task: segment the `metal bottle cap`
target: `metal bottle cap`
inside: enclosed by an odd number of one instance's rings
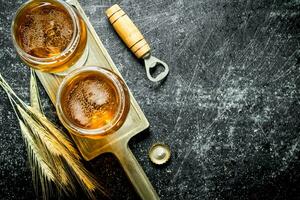
[[[165,144],[160,143],[156,143],[150,148],[149,153],[149,157],[152,162],[159,165],[166,163],[170,158],[171,152],[169,146]]]

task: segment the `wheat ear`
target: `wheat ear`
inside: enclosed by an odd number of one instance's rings
[[[6,92],[14,101],[16,105],[16,109],[19,113],[25,123],[22,122],[22,127],[26,126],[27,130],[29,130],[34,141],[37,140],[39,144],[39,151],[43,151],[46,155],[45,160],[48,158],[48,163],[54,164],[52,170],[56,171],[53,173],[54,177],[53,182],[58,184],[59,188],[64,189],[63,185],[69,185],[71,190],[76,189],[73,183],[68,170],[70,169],[72,173],[87,194],[90,198],[94,199],[95,197],[93,192],[97,189],[103,192],[103,194],[107,196],[103,189],[97,182],[93,177],[84,167],[79,160],[79,155],[71,142],[66,135],[59,131],[38,109],[36,105],[38,105],[37,98],[33,98],[35,108],[27,105],[17,96],[0,74],[0,84]],[[65,172],[63,177],[57,178],[55,175],[60,172]],[[62,160],[65,160],[68,165],[68,169],[63,165]],[[47,185],[45,181],[45,190],[47,190]],[[42,176],[41,178],[41,183],[43,184]],[[16,103],[17,100],[20,104]],[[32,88],[38,88],[33,86]]]

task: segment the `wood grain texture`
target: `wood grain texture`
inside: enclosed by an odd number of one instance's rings
[[[144,56],[150,52],[150,47],[141,33],[136,26],[128,16],[119,6],[119,5],[116,4],[106,10],[106,14],[115,31],[117,32],[119,36],[123,41],[126,45],[138,59],[143,58]]]

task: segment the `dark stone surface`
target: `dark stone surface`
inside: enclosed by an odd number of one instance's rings
[[[300,199],[300,162],[299,158],[300,126],[300,71],[299,64],[300,2],[296,0],[287,1],[273,0],[240,0],[174,1],[170,0],[136,1],[131,0],[115,1],[106,1],[86,0],[81,2],[90,20],[149,120],[151,125],[149,130],[132,139],[130,146],[151,181],[162,199]],[[4,92],[0,89],[0,199],[35,199],[24,144],[14,115]],[[170,65],[170,74],[163,84],[154,84],[147,80],[143,66],[124,46],[108,23],[104,13],[105,9],[118,2],[140,28],[153,48],[153,54]],[[0,71],[15,90],[24,100],[28,101],[29,69],[21,62],[13,48],[10,35],[10,26],[13,14],[24,0],[12,1],[1,0],[0,9]],[[102,180],[114,199],[137,199],[137,196],[116,159],[110,155],[102,155],[86,165]],[[172,157],[169,163],[161,167],[154,166],[148,159],[147,152],[150,146],[158,140],[171,145]],[[43,104],[48,115],[57,122],[54,109],[42,90]]]

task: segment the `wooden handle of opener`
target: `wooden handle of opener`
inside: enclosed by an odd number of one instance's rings
[[[135,55],[138,58],[142,58],[150,52],[150,47],[139,30],[127,15],[119,6],[119,5],[116,4],[106,10],[106,14],[110,22],[113,26],[115,30],[123,41],[127,46]]]

